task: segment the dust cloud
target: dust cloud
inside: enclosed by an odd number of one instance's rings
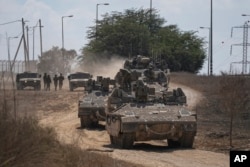
[[[89,63],[85,62],[84,63],[80,65],[75,62],[73,62],[71,68],[71,72],[89,72],[95,78],[97,77],[95,76],[100,76],[114,78],[119,69],[123,68],[123,63],[124,65],[125,60],[121,58],[113,58],[109,59],[100,59]]]

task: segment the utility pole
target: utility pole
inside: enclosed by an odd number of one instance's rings
[[[42,30],[41,19],[39,19],[39,23],[40,35],[40,50],[41,54],[40,52],[41,55],[40,55],[42,58],[42,50],[43,52],[42,45]]]
[[[29,35],[28,30],[29,32],[29,28],[30,27],[26,26],[26,30],[27,44],[27,53],[29,56]]]
[[[211,51],[211,28],[209,27],[199,27],[202,29],[208,29],[209,31],[209,40],[208,44],[209,42],[208,51],[208,77],[210,74],[210,65]]]
[[[98,3],[100,4],[96,4],[96,40],[97,38],[97,33],[98,27],[97,29],[98,25],[98,6],[101,5],[106,5],[106,6],[110,4],[108,3]]]
[[[150,23],[149,28],[151,36],[152,35],[151,30],[152,32],[152,0],[150,0]]]
[[[27,47],[25,37],[24,25],[25,25],[24,19],[22,17],[22,30],[23,34],[22,37],[24,49],[25,64],[25,68],[26,72],[28,68],[29,71],[29,57],[27,53]]]
[[[211,10],[210,15],[211,13],[210,20],[210,74],[212,77],[213,73],[213,3],[212,3],[213,1],[211,0]]]
[[[243,46],[243,55],[241,63],[242,65],[242,74],[246,74],[247,72],[247,65],[249,62],[247,60],[247,50],[249,45],[250,47],[250,44],[248,42],[248,28],[250,28],[250,27],[247,23],[246,21],[243,26],[238,26],[232,27],[231,32],[231,38],[233,35],[233,29],[236,28],[243,28],[243,43],[237,44],[232,44],[231,46],[230,53],[232,56],[232,46]],[[238,62],[233,62],[236,63]],[[240,63],[239,61],[238,63]]]
[[[150,0],[150,19],[153,19],[151,18],[152,14],[152,0]]]

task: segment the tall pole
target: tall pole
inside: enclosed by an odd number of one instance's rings
[[[242,74],[246,74],[247,72],[247,63],[248,65],[247,56],[248,46],[250,46],[250,44],[248,42],[248,30],[250,27],[249,25],[248,27],[248,21],[246,21],[243,26],[240,26],[232,27],[231,34],[231,38],[233,34],[233,28],[243,28],[243,43],[239,44],[232,44],[231,47],[230,54],[232,54],[232,46],[243,46],[243,58],[241,62],[232,62],[235,63],[242,63]]]
[[[243,63],[245,63],[245,73],[247,73],[247,65],[249,62],[247,60],[247,47],[249,46],[248,39],[248,29],[249,27],[247,23],[250,21],[246,21],[244,25],[243,34]],[[249,14],[242,14],[242,16],[250,16]],[[249,69],[249,74],[250,72],[250,67]]]
[[[65,17],[62,17],[62,55],[64,59],[64,52],[63,54],[64,44],[64,35],[63,22],[63,18]]]
[[[29,58],[27,54],[27,47],[25,37],[24,25],[25,25],[24,19],[22,17],[22,29],[23,35],[22,35],[24,50],[25,64],[25,68],[26,72],[28,68],[29,71]]]
[[[109,3],[99,3],[101,4],[96,4],[96,39],[97,37],[97,32],[98,18],[98,6],[101,5],[109,5]]]
[[[34,50],[35,42],[35,30],[36,26],[33,26],[33,62],[34,60],[34,52],[35,48]]]
[[[213,1],[211,0],[211,9],[210,24],[210,75],[213,75],[213,3],[212,3]]]
[[[208,55],[208,76],[213,74],[211,74],[211,71],[209,71],[210,67],[209,67],[211,63],[210,60],[211,62],[211,56],[212,58],[211,54],[212,56],[212,51],[211,38],[211,29],[209,26],[209,42]]]
[[[41,19],[39,19],[39,23],[40,35],[40,53],[41,51],[40,55],[42,58],[42,50],[43,52],[42,45],[42,30]]]
[[[150,0],[150,18],[151,20],[152,10],[152,0]]]
[[[11,70],[11,64],[10,51],[9,46],[10,48],[9,44],[10,45],[9,43],[10,37],[9,38],[6,31],[7,46],[8,55],[9,67],[9,73]]]
[[[98,5],[100,4],[96,4],[96,39],[97,37],[97,31],[98,17]]]
[[[8,57],[9,65],[9,72],[12,72],[11,63],[10,49],[10,39],[19,38],[17,36],[13,37],[8,37],[7,32],[6,34],[7,43],[7,47],[8,51],[7,49],[8,53]]]
[[[202,29],[208,29],[209,31],[209,38],[208,45],[209,43],[208,50],[208,77],[210,74],[210,65],[211,51],[211,28],[209,27],[199,27]]]
[[[27,54],[29,54],[29,35],[28,34],[29,28],[30,27],[26,26],[26,31],[27,35],[26,33],[27,41]]]
[[[63,67],[62,71],[63,69],[63,72],[66,72],[67,67],[68,65],[67,64],[69,63],[66,62],[66,58],[64,54],[64,31],[63,27],[64,23],[63,25],[63,19],[66,17],[73,17],[73,15],[70,15],[66,16],[62,16],[62,58],[64,63]]]
[[[149,26],[150,32],[151,34],[152,21],[152,0],[150,0],[150,25]]]
[[[63,21],[63,19],[66,17],[73,17],[73,15],[68,15],[70,16],[62,16],[62,53],[63,59],[65,59],[64,56],[64,29],[63,24],[64,26]]]

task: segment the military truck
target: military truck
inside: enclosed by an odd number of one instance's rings
[[[69,86],[70,91],[72,91],[77,88],[80,87],[86,87],[87,85],[88,80],[92,78],[92,75],[90,73],[84,72],[78,72],[74,73],[71,73],[69,76],[68,74]]]
[[[114,86],[115,82],[109,78],[104,78],[100,76],[98,76],[96,80],[89,79],[87,83],[85,91],[87,94],[82,97],[78,102],[78,117],[80,118],[81,128],[92,128],[97,126],[99,121],[105,121],[106,119],[106,115],[105,111],[106,103],[110,90]]]
[[[154,88],[150,88],[142,82],[136,81],[140,83],[131,86],[134,93],[130,94],[120,88],[115,88],[110,95],[108,99],[106,122],[106,128],[110,138],[111,144],[120,148],[129,149],[133,147],[134,142],[138,141],[161,140],[167,139],[169,147],[183,147],[192,148],[197,129],[197,125],[196,114],[185,107],[185,93],[179,88],[172,91],[177,93],[169,93],[163,92],[161,97],[155,95]]]
[[[36,90],[41,90],[41,75],[39,73],[29,72],[25,72],[21,73],[18,73],[16,76],[16,84],[17,90],[22,90],[27,87],[33,87],[35,91]]]

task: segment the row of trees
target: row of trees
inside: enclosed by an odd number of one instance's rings
[[[97,26],[89,27],[87,34],[89,41],[88,45],[82,48],[82,53],[85,57],[95,54],[99,56],[101,52],[111,56],[118,55],[125,58],[129,58],[132,56],[141,55],[150,56],[157,59],[164,60],[169,63],[169,68],[173,71],[186,71],[196,73],[201,69],[206,57],[203,47],[204,40],[195,35],[195,31],[182,31],[175,25],[170,25],[164,26],[165,20],[159,16],[156,10],[144,9],[131,9],[124,12],[125,13],[117,12],[113,12],[110,14],[105,14],[102,20],[99,20]]]
[[[158,61],[163,60],[168,63],[168,66],[171,71],[185,71],[195,73],[201,69],[206,57],[203,47],[204,42],[203,39],[195,35],[195,31],[182,31],[175,25],[163,25],[166,23],[165,19],[159,16],[156,10],[144,9],[129,9],[122,12],[114,12],[104,15],[102,20],[98,20],[97,26],[88,27],[87,36],[90,42],[82,48],[82,55],[84,55],[79,64],[90,64],[101,58],[121,57],[125,59],[131,58],[133,56],[140,55],[149,56]],[[69,63],[76,55],[76,50],[62,50],[57,47],[53,47],[51,50],[44,52],[42,57],[39,57],[39,63],[38,68],[40,72],[60,72],[64,73],[69,72]]]

